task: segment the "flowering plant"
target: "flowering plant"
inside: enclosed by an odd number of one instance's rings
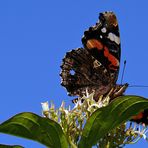
[[[145,125],[133,124],[125,121],[130,120],[132,116],[136,115],[138,113],[142,110],[148,108],[148,100],[142,97],[136,96],[121,96],[117,98],[110,102],[110,96],[100,96],[97,102],[93,98],[94,93],[89,94],[87,92],[86,95],[76,101],[75,105],[71,110],[71,107],[65,107],[65,103],[63,101],[59,109],[56,109],[52,102],[49,108],[48,102],[42,103],[43,117],[36,115],[37,114],[27,112],[18,114],[4,122],[0,126],[0,132],[9,134],[37,141],[42,144],[48,147],[63,148],[73,147],[74,148],[81,147],[79,148],[85,147],[90,148],[94,145],[100,148],[122,147],[126,144],[131,144],[135,143],[142,138],[147,139],[146,133],[148,132]],[[12,147],[18,147],[17,145]]]

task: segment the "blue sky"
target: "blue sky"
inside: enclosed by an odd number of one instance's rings
[[[2,122],[14,115],[21,112],[28,111],[41,115],[41,108],[40,103],[48,100],[53,100],[58,108],[64,99],[68,105],[71,99],[67,94],[65,89],[60,84],[60,77],[59,77],[61,61],[66,52],[74,48],[82,47],[81,38],[85,30],[97,21],[99,12],[107,11],[110,10],[116,13],[118,20],[120,29],[122,53],[121,60],[121,65],[119,79],[119,83],[121,79],[121,73],[123,66],[123,62],[126,58],[127,64],[123,82],[127,82],[132,85],[139,84],[148,85],[148,69],[147,65],[148,61],[148,49],[147,45],[148,41],[148,0],[126,0],[122,1],[108,0],[109,1],[99,0],[95,1],[89,0],[77,0],[73,1],[65,0],[61,1],[56,0],[52,1],[27,0],[23,1],[17,0],[7,0],[3,1],[0,1],[0,101],[1,99],[0,108],[0,122]],[[45,148],[44,146],[32,141],[22,139],[11,136],[0,134],[0,143],[11,144],[20,144],[27,148]],[[144,97],[148,97],[148,88],[129,88],[126,92],[126,94],[140,95]],[[134,145],[125,146],[128,148],[137,148],[141,147],[146,148],[148,144],[143,140]]]

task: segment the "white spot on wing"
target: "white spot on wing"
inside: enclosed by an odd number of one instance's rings
[[[100,30],[104,33],[106,33],[106,31],[107,31],[105,27]]]
[[[95,60],[93,63],[93,67],[96,68],[102,65],[101,64],[101,63],[98,62],[98,60]]]
[[[120,38],[114,34],[112,33],[110,33],[109,32],[108,37],[111,41],[113,41],[117,44],[119,45],[120,43]]]

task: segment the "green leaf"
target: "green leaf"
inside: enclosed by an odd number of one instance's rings
[[[13,135],[16,136],[25,138],[36,141],[49,147],[56,148],[67,148],[68,146],[66,138],[59,124],[54,121],[50,120],[51,119],[41,117],[33,113],[25,112],[16,115],[1,124],[0,125],[0,132]]]
[[[91,148],[93,144],[94,146],[100,138],[102,138],[110,131],[121,124],[122,123],[130,119],[131,119],[132,116],[147,108],[148,108],[148,99],[142,98],[144,97],[134,96],[122,96],[117,98],[113,101],[107,106],[99,109],[92,114],[92,115],[86,123],[86,124],[82,133],[82,136],[79,143],[79,148],[85,148],[83,147]]]
[[[0,144],[0,148],[24,148],[24,147],[17,145],[6,145]]]

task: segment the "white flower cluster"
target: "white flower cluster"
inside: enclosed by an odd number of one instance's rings
[[[94,93],[89,94],[86,89],[86,95],[81,98],[78,98],[73,108],[71,110],[70,106],[66,109],[65,104],[63,101],[59,109],[55,109],[55,107],[53,103],[51,103],[50,108],[48,102],[41,103],[43,116],[50,119],[55,121],[60,124],[68,140],[71,145],[76,146],[81,136],[83,129],[84,126],[87,120],[92,114],[95,111],[99,108],[107,106],[109,104],[110,98],[108,94],[105,98],[104,96],[100,96],[97,102],[93,99]],[[142,129],[139,127],[137,130],[137,123],[133,128],[131,123],[128,129],[126,125],[130,123],[124,123],[112,131],[107,134],[104,138],[99,140],[97,145],[101,148],[104,148],[107,144],[108,142],[113,143],[113,147],[123,146],[126,144],[131,144],[135,143],[141,139],[142,137],[147,140],[146,132],[147,134],[148,132],[148,131],[146,127],[141,125]]]

